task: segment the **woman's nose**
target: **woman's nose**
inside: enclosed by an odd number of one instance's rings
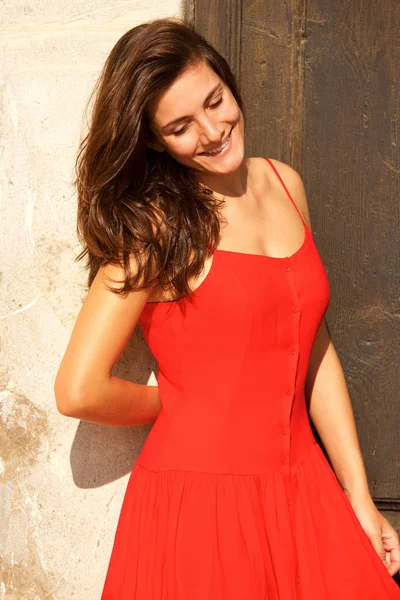
[[[201,128],[200,139],[203,144],[219,142],[222,138],[222,135],[217,126],[217,124],[210,119],[205,119],[201,124]]]

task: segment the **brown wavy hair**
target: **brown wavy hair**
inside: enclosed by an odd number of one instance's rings
[[[202,271],[205,261],[219,241],[221,216],[219,210],[225,201],[216,199],[211,190],[199,181],[195,171],[179,163],[166,152],[157,152],[146,145],[152,138],[148,113],[149,104],[161,96],[185,70],[204,60],[229,88],[243,113],[243,104],[235,79],[227,62],[193,26],[174,17],[149,21],[127,31],[112,48],[88,101],[87,108],[95,96],[88,132],[80,144],[75,166],[76,176],[74,183],[78,192],[77,234],[83,249],[75,260],[87,257],[88,289],[100,267],[110,263],[123,267],[124,279],[120,288],[111,288],[116,294],[125,294],[157,283],[165,290],[172,290],[173,299],[191,295],[188,280]],[[132,256],[136,265],[132,271]]]

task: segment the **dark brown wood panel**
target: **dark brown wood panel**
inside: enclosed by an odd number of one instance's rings
[[[223,56],[227,59],[234,74],[240,85],[241,65],[241,48],[240,41],[241,37],[242,7],[242,0],[220,0],[213,2],[209,2],[202,0],[199,2],[195,1],[194,8],[194,19],[197,31],[204,35],[208,41],[214,45]]]
[[[241,64],[241,86],[246,108],[246,154],[250,156],[266,156],[279,157],[286,162],[292,162],[292,144],[298,136],[303,114],[301,93],[295,98],[293,91],[300,88],[298,65],[299,59],[301,27],[293,10],[288,17],[286,3],[266,2],[262,0],[246,3],[242,15]]]
[[[193,0],[191,15],[197,29],[209,39],[229,61],[239,82],[246,106],[246,155],[275,157],[292,165],[303,177],[311,213],[314,237],[329,275],[332,295],[327,321],[347,379],[372,493],[378,504],[389,509],[400,508],[400,461],[398,453],[400,368],[400,162],[399,149],[400,37],[400,4],[395,0],[364,0],[340,3],[334,0],[292,0],[288,2],[269,0],[226,0],[210,3],[205,0]]]
[[[396,1],[341,3],[330,0],[308,0],[305,36],[304,104],[305,112],[303,177],[311,199],[313,228],[318,234],[319,245],[329,274],[333,295],[328,317],[332,337],[342,362],[350,392],[372,493],[375,499],[400,503],[400,462],[398,448],[400,422],[399,399],[400,377],[399,359],[400,351],[400,196],[399,125],[400,57],[398,37],[400,26],[400,6]]]

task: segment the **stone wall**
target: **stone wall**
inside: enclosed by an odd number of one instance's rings
[[[136,24],[156,17],[181,15],[180,0],[139,0],[108,5],[97,0],[34,0],[29,2],[4,0],[0,6],[2,115],[1,124],[1,273],[0,322],[2,329],[0,384],[0,598],[10,600],[97,600],[100,596],[128,476],[150,427],[106,428],[64,417],[57,412],[53,390],[54,379],[83,299],[86,276],[82,262],[73,262],[80,249],[76,236],[76,195],[72,185],[74,160],[84,124],[83,112],[90,93],[108,53],[121,35]],[[138,328],[115,368],[116,374],[139,382],[155,384],[155,364]]]

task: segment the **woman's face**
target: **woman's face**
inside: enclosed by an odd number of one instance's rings
[[[149,110],[151,125],[156,141],[149,145],[157,150],[166,151],[177,161],[202,173],[213,174],[227,174],[236,170],[244,159],[244,121],[242,112],[230,90],[213,70],[203,61],[183,73]]]

